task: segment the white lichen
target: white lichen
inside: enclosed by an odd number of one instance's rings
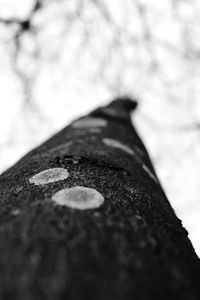
[[[143,160],[138,154],[134,152],[134,157],[137,163],[142,164],[143,164]]]
[[[103,127],[107,126],[107,121],[103,119],[99,118],[86,117],[88,118],[84,118],[74,122],[71,126],[73,128],[86,128],[99,127]]]
[[[66,188],[59,191],[52,196],[52,199],[56,204],[80,210],[93,209],[100,207],[104,202],[104,198],[101,193],[94,189],[86,187],[80,186],[76,186],[71,188]]]
[[[144,151],[140,149],[136,144],[134,147],[134,149],[140,156],[144,157],[145,155]]]
[[[144,164],[143,163],[142,167],[147,174],[157,183],[158,183],[157,179],[150,169]]]
[[[101,133],[101,130],[98,128],[89,128],[88,131],[90,133]]]
[[[69,174],[67,170],[63,168],[52,168],[44,170],[37,174],[33,176],[29,179],[29,182],[36,185],[43,185],[54,182],[66,179],[67,177],[68,179]]]
[[[115,117],[118,117],[119,115],[119,114],[118,110],[117,110],[110,108],[104,108],[103,112],[104,112],[108,115]]]
[[[135,155],[135,152],[128,146],[116,140],[109,138],[105,138],[102,140],[105,145],[106,143],[106,145],[111,147],[120,149],[125,152],[131,155]]]
[[[15,209],[11,211],[11,215],[13,216],[17,216],[20,215],[21,212],[20,209]]]

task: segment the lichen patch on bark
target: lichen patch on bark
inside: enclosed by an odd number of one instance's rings
[[[108,115],[115,117],[118,117],[120,114],[118,110],[109,108],[106,108],[102,111],[104,112]]]
[[[109,138],[105,138],[102,140],[105,145],[106,143],[106,145],[111,147],[120,149],[125,152],[131,155],[134,155],[135,153],[130,147],[116,140]]]
[[[66,188],[59,191],[52,196],[52,199],[56,204],[69,207],[72,208],[82,210],[90,209],[94,209],[100,207],[104,202],[104,198],[101,193],[94,189],[86,187],[80,186],[76,186],[71,188]]]
[[[103,119],[99,118],[95,118],[87,117],[89,118],[84,118],[76,121],[70,126],[73,128],[88,128],[99,127],[103,127],[107,126],[107,121]]]
[[[143,151],[136,145],[135,144],[134,149],[140,156],[144,157],[145,155],[144,151]]]
[[[157,179],[150,169],[144,164],[143,163],[142,167],[144,170],[149,176],[150,177],[157,183],[158,183]]]
[[[101,133],[101,130],[98,128],[90,128],[87,130],[91,133]]]
[[[36,185],[43,185],[54,182],[66,179],[67,177],[68,179],[69,174],[67,170],[63,168],[52,168],[41,171],[40,173],[36,174],[29,179],[29,182]]]

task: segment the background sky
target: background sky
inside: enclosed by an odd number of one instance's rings
[[[186,228],[198,255],[200,256],[200,178],[199,174],[200,156],[200,86],[199,82],[200,74],[200,2],[181,0],[144,1],[132,0],[56,0],[0,0],[0,153],[0,171],[2,172],[28,151],[38,145],[74,119],[87,113],[98,106],[106,103],[118,95],[128,95],[138,99],[139,107],[133,117],[133,121],[147,147],[165,191],[174,209]]]

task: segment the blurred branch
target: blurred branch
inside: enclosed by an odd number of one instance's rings
[[[14,49],[12,57],[12,67],[14,72],[20,80],[21,82],[24,93],[24,102],[27,107],[29,106],[33,109],[34,105],[31,100],[32,96],[31,95],[31,87],[33,83],[33,76],[31,76],[27,74],[25,66],[21,69],[18,65],[18,61],[19,55],[22,51],[23,53],[22,46],[22,40],[24,35],[28,33],[32,36],[33,40],[34,40],[36,32],[36,31],[33,25],[32,26],[32,21],[36,13],[42,9],[43,5],[43,1],[41,0],[35,0],[35,1],[32,8],[31,9],[29,14],[26,19],[22,20],[18,18],[14,18],[6,19],[0,17],[0,24],[7,26],[15,26],[15,32],[13,37],[13,41]],[[39,53],[39,50],[34,53],[37,54]]]
[[[13,41],[14,48],[12,60],[13,69],[15,73],[21,81],[23,86],[25,102],[31,104],[31,91],[35,74],[28,74],[26,68],[20,66],[19,62],[24,53],[23,44],[23,40],[24,36],[29,35],[35,44],[34,59],[39,58],[40,50],[37,46],[37,35],[40,30],[40,26],[36,27],[34,20],[35,16],[52,4],[60,9],[61,15],[65,17],[63,25],[63,37],[58,44],[67,43],[68,38],[70,48],[70,38],[74,38],[73,28],[78,27],[79,43],[76,49],[72,51],[74,55],[74,59],[70,59],[69,64],[73,63],[77,66],[78,56],[83,58],[85,54],[91,57],[93,53],[96,61],[98,58],[98,76],[107,84],[114,87],[114,81],[117,89],[123,84],[124,76],[132,68],[133,70],[137,68],[139,73],[141,68],[147,78],[154,77],[155,81],[163,84],[162,91],[168,99],[176,100],[171,91],[171,86],[176,86],[182,83],[183,77],[174,79],[168,78],[164,68],[165,61],[161,61],[159,50],[163,51],[165,56],[171,55],[182,62],[186,61],[190,62],[199,60],[199,50],[193,46],[191,34],[186,20],[183,25],[184,17],[180,16],[180,3],[190,3],[186,1],[171,0],[172,13],[176,12],[177,23],[181,20],[180,28],[183,40],[182,46],[178,47],[170,39],[166,39],[165,35],[161,36],[157,36],[154,32],[149,16],[156,19],[161,12],[150,3],[145,3],[139,0],[130,0],[129,3],[136,13],[137,19],[131,28],[130,24],[118,24],[114,17],[108,2],[101,0],[91,0],[87,1],[79,0],[75,0],[72,2],[65,0],[35,0],[26,18],[23,20],[16,18],[5,19],[0,16],[0,24],[12,28],[14,32]],[[115,73],[115,80],[111,83],[105,82],[110,78],[109,71],[115,58],[119,59]],[[98,22],[104,26],[108,32],[102,33],[102,37],[93,27],[93,23]],[[101,42],[101,38],[105,45],[97,58],[95,41]],[[127,58],[124,52],[128,45],[132,50],[132,57]],[[125,16],[125,20],[129,20],[126,16],[129,12],[124,1],[122,14]],[[139,61],[134,56],[135,53],[139,54],[145,52],[145,62],[142,55]],[[134,24],[140,28],[139,33],[136,34],[134,30]],[[93,9],[91,15],[87,12]],[[165,11],[163,10],[163,19],[165,16]],[[106,34],[110,37],[106,40]],[[50,25],[47,20],[47,27]],[[98,15],[96,21],[96,11]]]

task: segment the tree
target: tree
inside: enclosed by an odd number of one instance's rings
[[[26,0],[21,6],[21,1],[0,1],[0,80],[1,84],[0,119],[0,173],[30,149],[39,144],[74,118],[93,109],[98,105],[103,105],[104,99],[112,99],[124,94],[141,99],[141,104],[136,116],[136,123],[150,151],[161,180],[174,208],[188,230],[196,251],[200,254],[200,237],[199,233],[200,223],[198,198],[199,176],[199,106],[199,22],[200,8],[198,0],[166,0],[162,1],[130,0],[119,1],[95,0]]]
[[[130,121],[130,111],[136,108],[137,103],[128,98],[114,100],[110,105],[96,109],[87,116],[77,120],[37,148],[29,153],[0,177],[1,202],[0,211],[0,298],[17,300],[42,299],[110,299],[199,299],[199,262],[180,220],[176,216],[163,191],[154,170],[147,152]]]

